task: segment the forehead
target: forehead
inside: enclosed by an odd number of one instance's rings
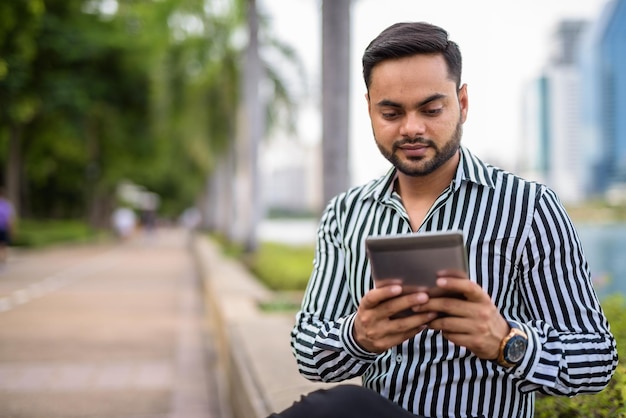
[[[416,95],[429,95],[435,93],[451,93],[456,92],[456,83],[449,77],[447,65],[443,57],[439,54],[425,54],[382,61],[373,68],[369,90],[369,96],[390,96],[407,94]]]

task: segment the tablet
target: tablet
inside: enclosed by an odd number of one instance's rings
[[[366,238],[366,248],[374,281],[377,288],[393,282],[401,282],[404,293],[419,291],[427,291],[431,297],[452,296],[436,286],[437,272],[446,269],[453,269],[467,272],[467,258],[462,231],[438,231],[434,232],[379,236],[371,236]]]

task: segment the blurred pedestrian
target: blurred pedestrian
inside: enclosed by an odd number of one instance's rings
[[[146,236],[151,236],[155,233],[157,226],[157,215],[155,210],[151,208],[141,210],[140,215],[140,220],[141,226],[143,231]]]
[[[200,225],[202,218],[200,210],[196,207],[189,207],[181,214],[180,219],[180,223],[186,228],[191,231],[195,231]]]
[[[137,221],[135,212],[131,208],[125,207],[119,207],[115,209],[112,215],[112,223],[116,234],[120,239],[125,240],[129,239],[132,235],[136,227],[136,223]]]
[[[192,245],[195,235],[197,228],[201,225],[202,219],[202,215],[200,210],[197,207],[193,206],[184,210],[184,212],[180,215],[179,220],[179,224],[183,226],[188,232],[188,241],[189,245]]]
[[[3,188],[0,188],[0,264],[3,265],[6,263],[8,255],[8,248],[11,242],[12,234],[14,230],[15,214],[12,203],[6,198]]]

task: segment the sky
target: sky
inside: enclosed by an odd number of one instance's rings
[[[353,0],[351,15],[350,157],[352,184],[361,184],[385,172],[390,165],[379,153],[373,139],[364,96],[366,92],[361,73],[361,56],[368,43],[389,25],[402,21],[424,21],[443,27],[460,47],[464,59],[463,82],[468,84],[469,112],[464,128],[463,143],[484,160],[511,170],[515,168],[516,156],[523,152],[521,113],[524,87],[541,72],[550,54],[551,36],[560,20],[568,18],[595,20],[608,0],[441,0],[434,1],[416,0]],[[317,102],[319,98],[321,43],[321,0],[259,0],[259,7],[268,15],[274,35],[295,48],[303,61],[310,94],[309,105],[302,108],[299,124],[299,135],[303,141],[319,141],[321,136],[321,117]]]

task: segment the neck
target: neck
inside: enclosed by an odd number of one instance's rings
[[[396,186],[396,190],[399,194],[408,215],[412,230],[418,231],[431,207],[444,190],[449,186],[454,177],[459,160],[459,153],[457,152],[454,157],[429,175],[418,177],[408,176],[398,172]]]

